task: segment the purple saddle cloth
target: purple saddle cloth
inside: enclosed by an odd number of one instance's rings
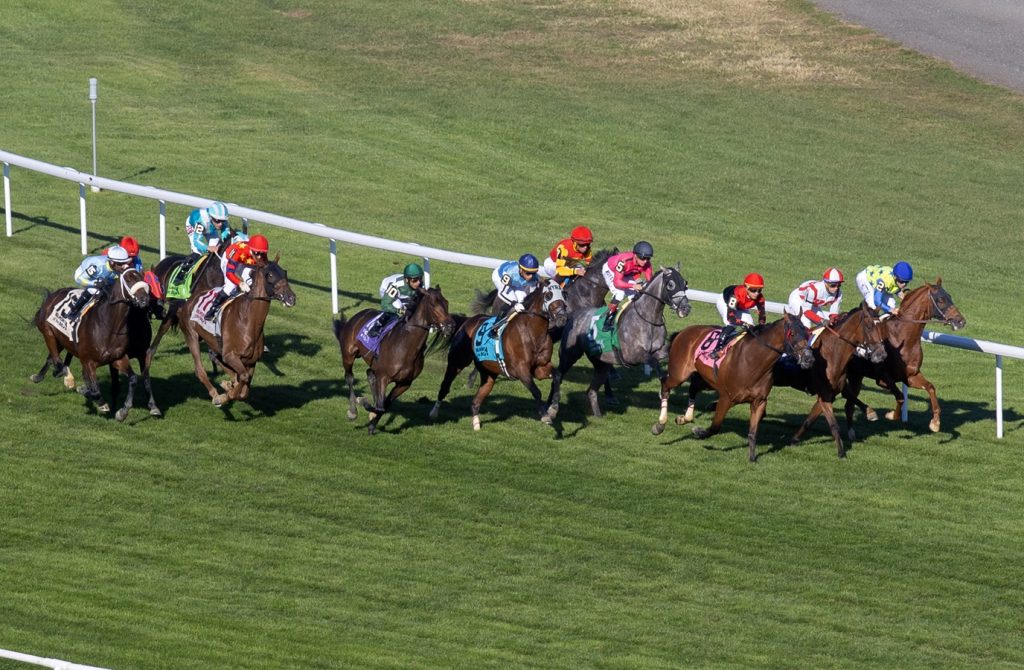
[[[366,322],[357,335],[357,340],[365,347],[375,355],[379,353],[380,344],[383,338],[396,326],[400,319],[395,318],[385,325],[375,336],[371,336],[370,332],[378,321],[385,317],[386,313],[382,312],[378,315]]]

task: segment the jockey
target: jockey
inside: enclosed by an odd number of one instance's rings
[[[69,307],[62,317],[68,320],[73,320],[77,318],[85,306],[91,301],[93,297],[100,294],[102,290],[116,281],[120,274],[133,266],[131,257],[123,247],[116,245],[107,250],[102,254],[85,258],[74,274],[74,280],[77,285],[85,289],[82,293]]]
[[[423,269],[418,263],[410,263],[405,266],[402,273],[390,275],[382,281],[379,291],[381,299],[380,303],[382,314],[367,333],[368,337],[374,338],[389,323],[405,315],[409,308],[415,304],[423,285],[424,273]]]
[[[185,224],[185,231],[189,238],[191,249],[191,253],[183,263],[180,276],[188,272],[201,256],[209,252],[216,252],[231,242],[231,230],[228,224],[228,211],[226,205],[221,202],[215,202],[206,208],[193,210],[188,217]]]
[[[540,285],[537,276],[539,268],[539,262],[534,255],[527,253],[521,256],[518,261],[508,261],[495,268],[492,274],[492,280],[497,290],[497,296],[504,306],[502,312],[506,313],[510,308],[516,312],[525,312],[524,300]]]
[[[593,236],[589,228],[581,225],[572,230],[570,237],[559,242],[545,259],[543,267],[540,272],[543,277],[557,280],[564,289],[576,276],[582,276],[593,258],[592,248]]]
[[[729,340],[748,326],[754,324],[752,311],[756,309],[758,316],[758,325],[764,325],[766,321],[765,300],[763,295],[764,283],[763,276],[757,273],[750,273],[745,277],[743,285],[736,285],[728,286],[718,298],[716,305],[725,325],[720,334],[718,344],[711,355],[711,359],[718,359]]]
[[[913,278],[913,270],[909,263],[900,260],[892,267],[877,265],[869,266],[858,273],[856,277],[856,283],[867,304],[871,309],[897,317],[901,311],[896,306],[897,300],[901,300],[906,292],[906,286]]]
[[[119,246],[123,248],[129,255],[131,259],[133,267],[140,272],[143,272],[143,264],[139,255],[139,251],[140,247],[138,241],[133,237],[129,236],[125,236],[120,239]],[[109,249],[103,252],[105,254],[109,253]]]
[[[209,322],[215,319],[222,305],[238,291],[247,292],[252,288],[240,276],[245,266],[255,266],[266,261],[269,250],[269,244],[267,238],[261,235],[255,235],[247,241],[239,241],[232,244],[226,249],[221,260],[221,268],[225,277],[223,286],[206,312],[205,317]]]
[[[603,276],[613,298],[609,305],[607,314],[602,329],[608,331],[612,329],[619,304],[626,297],[632,298],[652,279],[652,269],[650,261],[653,256],[653,247],[648,241],[638,241],[632,251],[624,252],[610,257],[602,269]]]
[[[800,316],[801,321],[806,328],[814,328],[830,325],[839,319],[840,308],[842,297],[841,286],[844,280],[842,272],[834,267],[826,270],[821,281],[809,280],[801,284],[791,292],[786,309],[789,314]]]

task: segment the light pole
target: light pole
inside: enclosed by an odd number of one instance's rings
[[[89,78],[89,98],[91,102],[92,112],[92,172],[93,176],[97,176],[97,155],[96,132],[96,104],[98,96],[97,89],[97,78]],[[99,192],[100,189],[96,186],[92,186],[92,192]]]

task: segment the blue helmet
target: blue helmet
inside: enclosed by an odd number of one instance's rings
[[[219,221],[226,221],[229,217],[227,206],[221,202],[214,202],[206,210],[211,219]]]
[[[523,255],[519,258],[518,263],[520,270],[527,273],[536,273],[539,269],[539,261],[533,254],[528,253]]]
[[[910,282],[913,278],[913,271],[911,265],[904,261],[898,261],[893,267],[893,274],[896,279],[901,282]]]

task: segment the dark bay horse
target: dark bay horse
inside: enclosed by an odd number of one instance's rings
[[[827,326],[813,344],[814,365],[808,370],[790,368],[781,363],[776,363],[773,373],[775,386],[784,385],[799,389],[817,397],[807,417],[792,439],[793,444],[799,442],[803,434],[814,422],[820,414],[824,414],[836,444],[838,458],[844,458],[846,452],[834,414],[832,404],[844,386],[849,365],[854,356],[859,356],[877,364],[887,357],[884,343],[887,334],[885,325],[863,304],[843,315],[835,325]]]
[[[441,292],[440,285],[427,289],[420,289],[417,302],[382,339],[377,354],[367,349],[357,338],[358,333],[369,320],[379,314],[381,310],[363,309],[347,321],[343,315],[334,321],[334,332],[340,347],[350,403],[347,416],[351,421],[357,416],[353,369],[354,360],[360,356],[368,366],[367,379],[373,398],[373,405],[362,402],[370,417],[368,432],[374,435],[380,419],[396,398],[403,394],[422,371],[427,344],[428,332],[437,328],[441,337],[448,338],[456,325],[448,311],[448,302]],[[386,393],[387,386],[394,384],[390,392]]]
[[[596,391],[604,384],[613,365],[635,366],[646,363],[655,369],[660,369],[660,361],[668,356],[668,347],[665,340],[667,333],[664,317],[664,309],[668,304],[680,319],[688,315],[691,308],[686,295],[687,283],[676,267],[662,268],[652,277],[651,282],[633,298],[628,307],[621,309],[617,325],[620,348],[595,354],[587,350],[596,309],[586,308],[569,314],[560,344],[558,367],[552,373],[552,382],[547,414],[553,421],[559,409],[561,380],[563,376],[585,353],[594,367],[594,373],[587,394],[592,414],[596,417],[602,416]]]
[[[215,253],[210,253],[204,260],[198,261],[203,264],[196,270],[191,287],[191,294],[195,295],[223,285],[224,279],[223,273],[220,267],[220,256]],[[186,300],[165,298],[166,302],[163,317],[155,337],[150,347],[150,360],[167,331],[176,323],[178,310],[185,304]],[[166,297],[170,279],[175,269],[183,264],[188,256],[167,256],[151,269],[159,282],[164,296]]]
[[[116,405],[121,373],[128,377],[128,387],[124,404],[115,414],[117,421],[123,421],[132,406],[137,377],[132,368],[129,358],[136,358],[149,396],[149,408],[152,415],[159,416],[160,412],[153,397],[145,351],[148,346],[151,332],[145,311],[149,303],[149,287],[136,269],[129,269],[119,275],[112,287],[87,311],[82,314],[76,339],[72,339],[47,321],[54,308],[62,302],[73,289],[68,288],[48,293],[35,316],[34,323],[42,334],[48,350],[48,357],[39,372],[31,377],[34,383],[40,382],[49,368],[54,366],[54,376],[63,376],[66,388],[75,388],[75,379],[68,365],[71,354],[81,361],[85,384],[78,390],[93,402],[100,413],[108,413],[111,407],[104,399],[99,388],[96,370],[99,365],[108,365],[110,369],[112,400]],[[62,362],[61,354],[68,351],[69,357]]]
[[[264,326],[272,300],[278,300],[287,307],[295,306],[296,297],[288,282],[287,273],[276,261],[259,266],[247,266],[240,273],[251,288],[224,305],[221,311],[221,335],[217,337],[190,319],[204,297],[204,292],[195,292],[177,312],[177,321],[193,358],[196,376],[207,390],[215,406],[221,406],[226,402],[248,399],[255,366],[264,352]],[[227,394],[219,392],[210,381],[201,361],[200,341],[205,342],[215,362],[233,376],[221,384]]]
[[[551,326],[559,327],[565,324],[567,309],[562,289],[556,282],[546,281],[524,301],[525,311],[512,317],[501,335],[501,344],[504,355],[503,364],[496,361],[475,359],[474,338],[481,325],[490,317],[483,315],[471,316],[463,322],[449,343],[447,369],[429,417],[436,418],[440,406],[449,393],[453,379],[473,361],[481,377],[481,385],[471,405],[473,430],[480,430],[480,410],[483,402],[490,393],[497,378],[502,375],[519,380],[530,392],[537,404],[539,418],[549,424],[541,392],[533,380],[550,378],[553,342],[549,332]]]
[[[791,355],[802,369],[808,369],[814,364],[814,355],[809,347],[807,331],[798,317],[784,313],[782,318],[763,327],[754,328],[732,345],[716,370],[698,357],[700,347],[710,333],[719,330],[719,326],[691,326],[676,334],[671,342],[666,376],[662,377],[661,410],[658,422],[651,429],[653,434],[661,435],[667,422],[669,393],[684,381],[690,379],[688,408],[685,414],[677,417],[676,424],[693,422],[695,399],[700,390],[709,387],[718,391],[719,397],[711,426],[707,429],[693,426],[693,434],[702,439],[718,433],[729,409],[736,404],[749,403],[751,407],[748,435],[748,458],[751,463],[757,461],[756,442],[759,425],[765,413],[768,396],[773,385],[772,367],[784,353]]]
[[[848,369],[846,385],[843,391],[849,440],[855,437],[852,421],[855,406],[861,407],[870,421],[878,420],[875,411],[858,398],[865,377],[874,378],[879,386],[890,391],[895,398],[896,408],[885,415],[888,420],[899,420],[902,414],[903,394],[898,384],[903,383],[911,387],[925,390],[929,395],[932,417],[929,423],[930,431],[937,432],[940,428],[940,409],[934,385],[919,372],[923,357],[921,337],[925,324],[931,321],[941,322],[956,331],[966,326],[966,320],[954,304],[952,298],[942,286],[941,278],[937,278],[935,284],[927,284],[910,291],[900,306],[900,316],[885,320],[888,336],[885,343],[888,357],[881,363],[874,366],[859,358],[853,360]]]

